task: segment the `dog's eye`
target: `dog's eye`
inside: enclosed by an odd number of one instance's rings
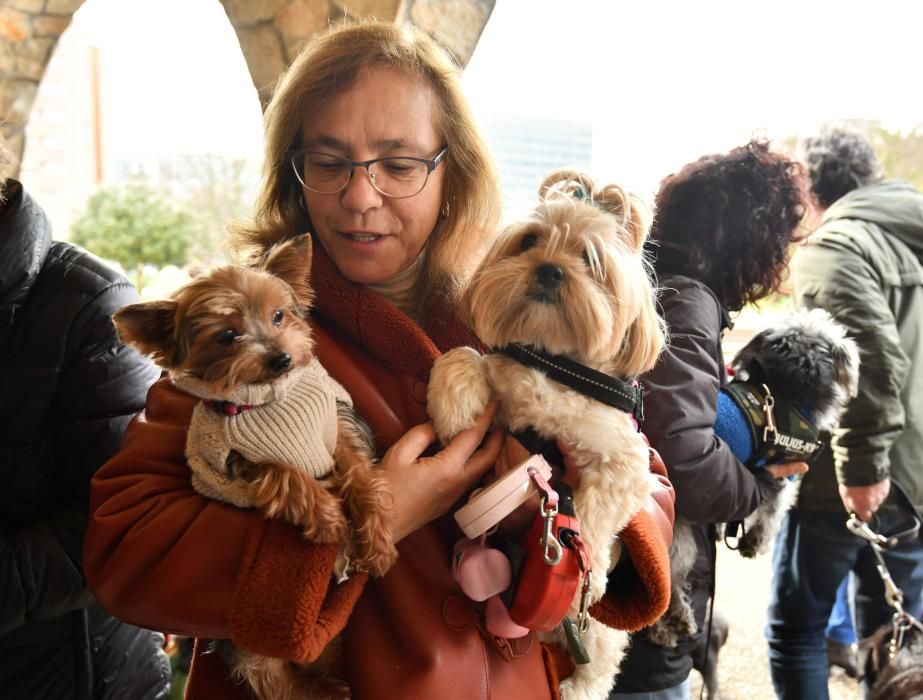
[[[534,247],[538,242],[538,236],[534,234],[528,234],[523,237],[520,244],[520,248],[522,252],[524,252]]]
[[[229,328],[217,333],[214,339],[217,343],[224,345],[231,345],[239,335],[234,329]]]
[[[284,318],[284,311],[281,309],[279,309],[274,312],[271,320],[273,325],[277,326],[281,324]]]
[[[591,260],[588,250],[584,249],[582,253],[582,258],[584,262],[588,268],[592,268]]]

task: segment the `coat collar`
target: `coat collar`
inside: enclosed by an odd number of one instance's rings
[[[427,382],[432,364],[441,353],[452,348],[465,345],[481,348],[482,346],[472,332],[463,326],[454,312],[439,314],[440,320],[426,323],[424,329],[385,299],[367,288],[347,280],[341,275],[322,247],[315,241],[312,268],[312,281],[315,291],[314,313],[332,323],[392,371],[413,376]]]
[[[51,245],[51,226],[43,210],[24,190],[19,182],[11,179],[6,184],[7,201],[0,208],[0,328],[11,327],[16,310],[26,298],[44,263]]]

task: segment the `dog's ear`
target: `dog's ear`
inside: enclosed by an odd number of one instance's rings
[[[650,226],[650,217],[647,209],[641,201],[633,194],[616,185],[608,185],[594,193],[595,202],[618,219],[627,235],[628,241],[634,251],[640,252],[647,238]]]
[[[615,371],[630,376],[638,376],[652,369],[656,363],[667,342],[668,333],[666,324],[657,312],[655,304],[642,301],[638,316],[627,331],[615,362]]]
[[[133,304],[119,309],[113,316],[113,322],[120,340],[143,354],[151,356],[156,363],[162,367],[169,368],[173,366],[173,358],[175,346],[175,316],[178,302],[169,300]]]
[[[303,309],[309,309],[313,301],[313,289],[310,282],[313,248],[311,234],[304,234],[288,240],[271,248],[263,260],[262,269],[281,279],[291,287],[298,303]]]
[[[544,179],[539,188],[539,198],[544,200],[553,193],[561,193],[572,197],[576,199],[589,201],[593,197],[594,187],[593,181],[586,173],[570,168],[560,168],[553,171]]]

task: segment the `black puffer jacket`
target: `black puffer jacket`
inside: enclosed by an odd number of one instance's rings
[[[147,389],[159,372],[144,359],[118,343],[109,317],[116,309],[138,299],[129,282],[88,253],[66,243],[53,242],[46,215],[17,182],[9,180],[6,187],[6,203],[0,206],[0,475],[4,484],[0,491],[0,697],[13,699],[106,698],[161,698],[169,694],[169,665],[160,647],[161,635],[116,621],[97,605],[86,586],[81,565],[81,550],[87,515],[88,485],[93,472],[117,451],[128,420],[143,407]]]
[[[728,446],[714,435],[718,390],[727,379],[721,347],[722,333],[729,324],[727,312],[712,291],[704,284],[688,277],[667,274],[660,277],[662,314],[669,327],[670,343],[653,370],[641,378],[645,393],[645,418],[643,429],[653,447],[661,454],[676,492],[676,516],[689,522],[697,549],[695,562],[686,580],[699,632],[695,637],[680,638],[675,648],[661,647],[650,642],[645,632],[632,635],[631,648],[622,662],[615,693],[654,692],[683,683],[692,668],[692,650],[705,628],[707,603],[712,594],[717,523],[741,520],[778,488],[768,472],[757,477],[736,458]]]

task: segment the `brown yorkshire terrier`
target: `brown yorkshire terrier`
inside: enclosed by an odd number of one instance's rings
[[[664,344],[664,329],[655,309],[655,295],[642,249],[648,230],[637,200],[617,186],[596,187],[586,175],[562,170],[547,177],[540,190],[541,204],[527,217],[507,227],[474,274],[464,300],[464,310],[476,335],[495,351],[483,357],[469,347],[446,352],[434,365],[428,392],[428,410],[442,443],[469,426],[493,398],[499,400],[497,422],[515,433],[532,428],[542,440],[562,440],[580,471],[580,480],[574,491],[574,503],[591,556],[589,603],[596,603],[605,593],[607,573],[615,563],[612,547],[613,538],[643,506],[650,492],[648,448],[632,419],[639,395],[631,380],[653,366]],[[608,697],[628,636],[591,619],[581,639],[591,659],[561,684],[561,695],[569,700]],[[628,405],[607,395],[608,403],[577,389],[566,377],[572,371],[629,399]],[[564,633],[559,626],[549,639],[563,645]],[[567,616],[578,619],[580,593]]]
[[[194,410],[185,447],[195,489],[204,495],[242,507],[256,507],[268,517],[282,519],[302,528],[306,538],[319,543],[346,543],[338,564],[341,574],[348,567],[380,577],[398,556],[390,533],[390,495],[383,477],[373,469],[374,453],[369,432],[354,414],[348,393],[323,369],[313,352],[314,343],[306,315],[312,301],[310,235],[290,239],[267,252],[259,269],[224,265],[180,288],[169,300],[129,305],[112,317],[121,339],[164,366],[176,386],[202,399]],[[259,699],[287,700],[349,696],[346,684],[330,673],[329,663],[318,662],[305,666],[242,652],[223,640],[218,648],[229,661],[236,676],[246,681]]]

